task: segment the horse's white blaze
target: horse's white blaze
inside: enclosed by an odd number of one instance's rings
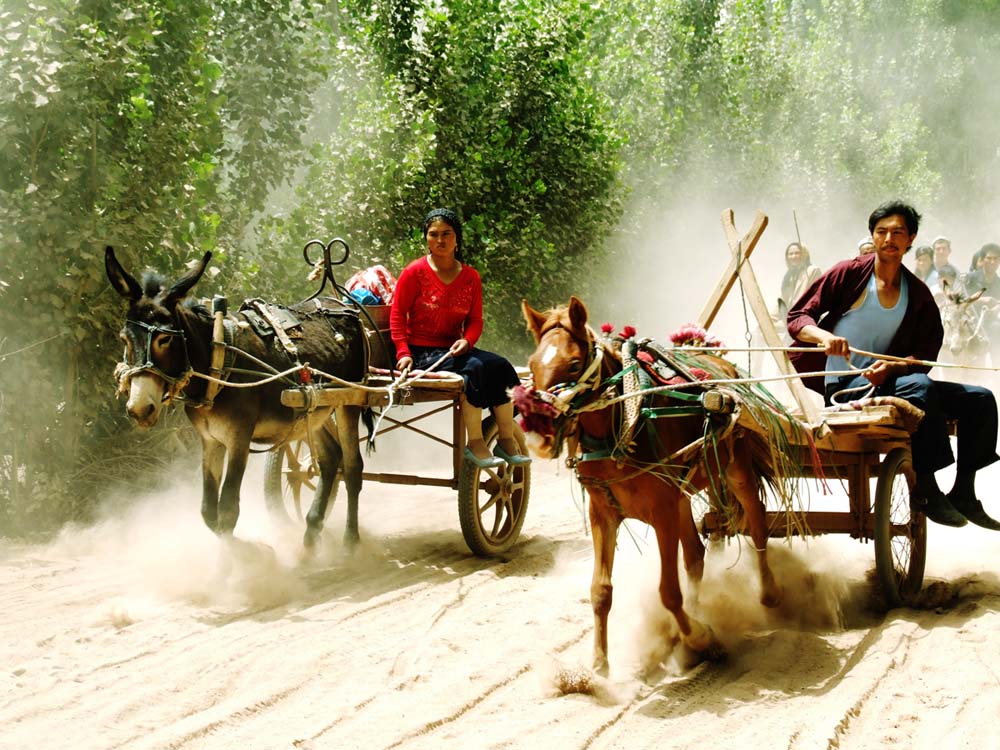
[[[551,363],[558,353],[558,348],[555,346],[550,344],[543,353],[541,358],[541,362],[543,365],[547,365]]]
[[[138,374],[133,376],[131,380],[128,400],[126,404],[126,410],[130,417],[141,427],[150,427],[157,422],[161,407],[164,394],[164,384],[160,378],[151,374]]]

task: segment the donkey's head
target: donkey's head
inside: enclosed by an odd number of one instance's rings
[[[191,271],[169,286],[159,274],[145,274],[140,284],[120,265],[110,245],[105,252],[105,264],[108,277],[114,289],[129,302],[125,323],[120,333],[125,349],[123,361],[118,365],[115,372],[120,391],[128,394],[126,412],[140,427],[149,428],[157,422],[163,406],[182,390],[191,372],[185,337],[178,315],[177,306],[202,275],[211,256],[207,252]]]
[[[953,290],[945,281],[943,285],[945,297],[941,307],[941,315],[944,332],[944,344],[951,355],[956,357],[963,356],[972,359],[986,352],[989,346],[983,327],[985,306],[978,300],[986,290],[980,290],[971,295],[966,295],[960,290]]]

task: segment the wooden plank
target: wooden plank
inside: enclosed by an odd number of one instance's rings
[[[768,217],[758,210],[751,228],[741,241],[744,249],[743,258],[738,258],[734,254],[722,275],[719,283],[703,309],[697,320],[699,326],[706,329],[710,328],[730,290],[737,279],[741,260],[748,259],[760,237],[767,225]],[[725,209],[722,214],[724,226],[728,222],[733,223],[733,209]]]
[[[760,217],[765,216],[758,211],[755,223],[748,234],[741,240],[736,229],[732,210],[728,209],[722,213],[722,222],[725,234],[733,256],[731,265],[735,263],[744,295],[753,313],[766,345],[776,349],[786,345],[778,334],[749,261],[750,254],[766,224],[766,215],[760,230],[756,229]],[[807,389],[799,378],[785,381],[791,393],[807,422],[818,425],[821,421],[819,408],[812,393]],[[771,351],[781,375],[795,375],[796,372],[788,357],[787,352],[779,351]]]
[[[416,475],[389,473],[385,473],[363,472],[362,477],[364,481],[373,481],[384,483],[407,485],[435,486],[453,489],[457,489],[458,484],[457,479],[436,477],[424,477]]]
[[[873,532],[873,518],[860,529],[858,520],[851,512],[825,511],[809,511],[798,514],[810,535],[818,535],[828,533],[846,533],[856,536],[863,535],[869,538]],[[765,514],[771,538],[782,538],[799,535],[797,527],[787,522],[785,513],[772,511]],[[725,518],[713,510],[703,516],[700,529],[703,534],[728,534],[728,529]]]

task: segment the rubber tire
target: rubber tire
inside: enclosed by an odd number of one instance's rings
[[[308,441],[299,440],[287,443],[267,454],[264,473],[264,491],[266,507],[273,522],[277,524],[305,523],[305,516],[312,502],[312,491],[315,490],[317,473],[314,471]],[[308,489],[305,507],[303,507],[303,488]]]
[[[926,516],[910,509],[910,493],[915,478],[910,450],[896,447],[886,455],[879,468],[874,501],[874,532],[876,571],[888,609],[906,605],[920,591],[923,581],[926,556],[927,526]],[[905,526],[909,532],[893,536],[891,528],[894,518],[897,526]]]
[[[460,470],[458,486],[458,508],[462,532],[469,549],[476,555],[482,557],[496,557],[509,551],[518,539],[526,514],[530,489],[531,464],[513,467],[506,464],[496,469],[482,469],[469,460],[464,460]],[[499,437],[494,417],[490,416],[483,420],[483,436],[491,451]],[[523,433],[515,425],[515,437],[523,452],[527,454]]]

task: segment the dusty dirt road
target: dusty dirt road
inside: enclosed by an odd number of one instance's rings
[[[248,478],[236,545],[225,547],[201,526],[195,482],[147,499],[93,527],[66,530],[53,545],[3,544],[0,562],[1,681],[0,748],[148,749],[541,748],[1000,748],[1000,536],[978,529],[930,528],[927,608],[879,612],[868,579],[873,547],[844,538],[771,545],[775,568],[788,594],[779,612],[764,612],[756,602],[757,586],[746,552],[733,544],[712,552],[699,608],[730,650],[727,662],[692,666],[670,646],[669,623],[655,595],[656,550],[642,525],[620,536],[611,629],[612,677],[593,695],[558,695],[553,689],[557,669],[590,663],[592,624],[588,595],[592,555],[570,474],[553,463],[536,463],[530,505],[521,541],[505,561],[470,557],[460,534],[454,494],[446,490],[368,484],[362,497],[362,547],[350,558],[341,552],[342,502],[331,513],[323,551],[311,562],[299,559],[300,535],[272,529],[263,510],[259,478]],[[981,480],[980,493],[997,509],[996,473]]]

